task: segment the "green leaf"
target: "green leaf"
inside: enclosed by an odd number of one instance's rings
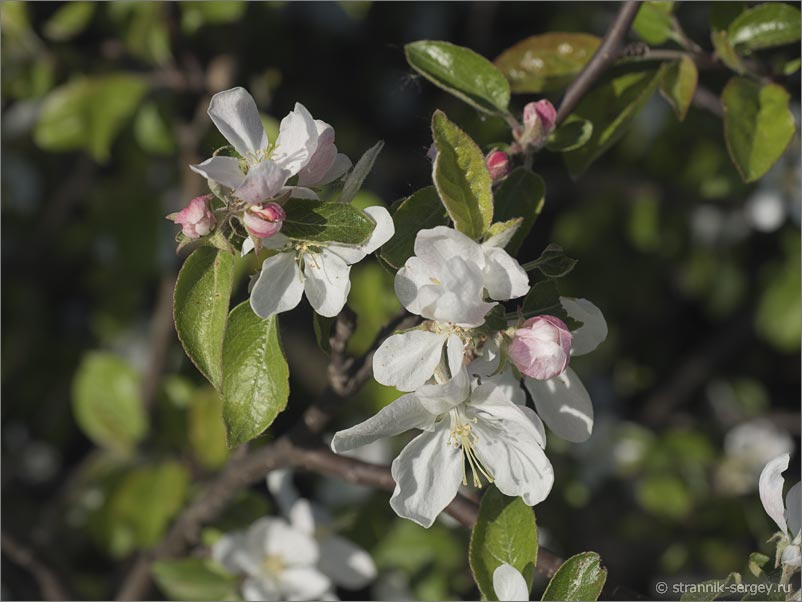
[[[39,118],[34,131],[34,141],[43,149],[53,151],[85,149],[99,162],[106,162],[109,158],[111,145],[114,139],[133,114],[148,87],[145,80],[137,76],[128,74],[111,74],[97,77],[79,77],[52,91],[44,100]]]
[[[368,239],[376,226],[375,221],[366,213],[350,205],[337,202],[325,202],[303,199],[292,199],[284,206],[286,216],[281,232],[290,238],[315,242],[334,242],[352,245],[360,245]]]
[[[410,256],[414,255],[414,244],[417,234],[420,230],[448,224],[449,218],[447,213],[434,186],[429,186],[419,190],[399,202],[394,206],[392,215],[395,226],[395,232],[393,236],[380,250],[380,257],[390,266],[399,270]]]
[[[313,315],[313,328],[318,346],[323,351],[328,355],[331,351],[331,345],[330,341],[332,328],[336,320],[336,317],[326,317],[314,312]]]
[[[112,494],[109,504],[109,519],[114,522],[115,540],[128,543],[116,549],[118,554],[125,554],[125,548],[149,548],[160,541],[169,522],[181,508],[185,499],[189,483],[189,475],[179,462],[169,461],[153,466],[139,468],[129,472]]]
[[[546,278],[533,284],[522,305],[521,310],[525,318],[529,318],[540,315],[548,315],[556,317],[563,321],[570,330],[574,331],[581,327],[582,323],[569,316],[567,312],[560,302],[560,297],[558,288],[555,280],[550,278]]]
[[[523,223],[524,217],[518,217],[506,221],[493,223],[487,231],[484,238],[483,243],[487,243],[500,248],[506,248]]]
[[[498,600],[493,587],[493,573],[498,566],[505,563],[509,564],[522,573],[527,579],[527,583],[531,587],[538,550],[538,537],[534,511],[519,498],[506,497],[494,486],[489,488],[482,498],[477,521],[472,533],[469,550],[470,566],[477,584],[484,598],[488,600]]]
[[[140,390],[141,384],[138,374],[128,363],[114,355],[103,352],[91,352],[84,357],[76,373],[72,388],[73,413],[76,421],[84,434],[98,446],[127,453],[145,436],[148,430],[147,416],[142,403]]]
[[[737,73],[744,73],[746,70],[739,55],[735,49],[730,43],[728,34],[726,30],[711,32],[711,39],[716,55],[724,64]]]
[[[181,27],[183,31],[190,34],[195,32],[204,25],[231,23],[241,18],[246,9],[247,3],[239,0],[226,0],[225,2],[187,1],[178,5],[181,10]],[[272,141],[276,137],[270,137]]]
[[[192,252],[185,261],[178,275],[174,298],[174,317],[177,334],[188,356],[201,373],[219,390],[222,382],[222,349],[233,279],[234,259],[231,254],[211,247],[201,247]]]
[[[48,39],[55,41],[66,41],[78,35],[86,29],[90,22],[95,10],[95,3],[87,1],[77,1],[65,4],[52,15],[43,26],[43,32]]]
[[[789,107],[790,94],[781,86],[776,84],[760,84],[744,77],[733,77],[728,83],[722,93],[722,99],[724,111],[724,132],[728,150],[731,157],[744,181],[749,182],[756,180],[766,173],[785,151],[791,141],[796,130],[796,124]]]
[[[176,145],[169,123],[160,112],[156,104],[151,101],[142,106],[138,112],[134,121],[134,135],[139,145],[146,151],[154,154],[167,155],[171,154],[175,151]]]
[[[600,39],[592,35],[581,33],[552,32],[527,38],[506,50],[496,58],[495,63],[498,68],[508,79],[513,93],[537,93],[562,89],[569,85],[590,59],[600,45]]]
[[[662,77],[663,69],[645,65],[613,69],[602,83],[584,97],[574,112],[577,117],[591,121],[593,125],[592,135],[589,141],[580,148],[564,153],[565,161],[572,176],[576,177],[585,171],[589,165],[621,138],[637,113],[641,110],[657,87]]]
[[[542,210],[545,200],[545,183],[540,176],[523,167],[518,167],[511,172],[495,192],[495,218],[499,221],[506,221],[519,217],[523,217],[523,222],[519,228],[505,248],[512,256],[516,255],[521,245],[528,235]]]
[[[568,558],[560,567],[550,581],[543,595],[542,600],[558,600],[569,601],[580,600],[585,601],[598,599],[607,577],[607,569],[602,567],[600,556],[594,552],[584,552]]]
[[[492,114],[505,114],[510,100],[510,87],[504,76],[491,62],[469,49],[446,42],[438,41],[419,41],[405,45],[406,58],[411,67],[433,83],[480,110]]]
[[[433,139],[438,151],[434,164],[433,179],[440,197],[457,230],[474,239],[481,237],[490,225],[493,218],[493,204],[492,181],[486,166],[483,153],[470,137],[438,110],[433,114],[432,125]]]
[[[526,271],[538,270],[545,276],[549,278],[559,278],[564,276],[571,272],[578,261],[566,255],[561,246],[551,242],[544,250],[539,258],[527,263],[522,266]]]
[[[772,559],[767,555],[758,552],[754,552],[750,554],[748,561],[748,569],[753,576],[759,578],[764,575],[767,569],[770,570],[773,568],[771,561]]]
[[[189,443],[195,457],[199,464],[205,468],[212,469],[218,468],[223,465],[228,457],[228,452],[222,414],[223,403],[217,392],[213,388],[204,387],[196,392],[190,400],[187,418],[188,422],[187,426]]]
[[[694,62],[687,54],[679,60],[667,66],[660,84],[660,92],[672,107],[680,121],[684,121],[696,90],[698,79],[698,71]]]
[[[155,64],[163,64],[170,60],[171,56],[170,39],[168,28],[169,18],[167,5],[157,2],[115,2],[109,4],[106,12],[121,30],[121,36],[128,51],[134,56]]]
[[[184,558],[177,560],[165,560],[155,562],[152,566],[153,576],[160,589],[172,600],[236,600],[238,592],[237,578],[229,574],[208,560],[201,558]]]
[[[686,592],[681,596],[680,600],[693,602],[712,601],[729,595],[732,585],[738,585],[742,583],[742,576],[736,572],[731,572],[725,579],[704,581],[698,584],[698,588],[693,591]]]
[[[343,188],[338,198],[338,202],[343,203],[350,203],[360,190],[365,180],[372,170],[377,158],[384,146],[384,141],[379,141],[372,147],[365,152],[348,175],[343,185]]]
[[[633,30],[645,42],[652,45],[660,45],[672,38],[674,34],[671,16],[673,9],[673,2],[655,1],[642,2],[640,8],[632,25]]]
[[[572,115],[567,118],[565,122],[552,132],[547,141],[546,148],[553,152],[565,152],[579,148],[585,144],[589,140],[592,135],[593,129],[593,124],[589,121],[577,118]]]
[[[273,316],[266,319],[259,318],[251,309],[247,301],[234,308],[230,315],[223,348],[223,415],[226,428],[228,446],[232,447],[256,437],[272,424],[278,413],[285,409],[289,394],[289,371],[279,337],[277,317]]]
[[[730,24],[728,30],[729,41],[733,46],[746,49],[750,51],[792,43],[800,40],[800,30],[802,26],[799,8],[780,2],[766,2],[747,10],[736,17]]]

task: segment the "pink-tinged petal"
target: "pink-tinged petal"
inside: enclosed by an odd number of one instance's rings
[[[294,110],[281,121],[279,133],[275,147],[270,158],[293,175],[297,174],[310,160],[318,145],[318,133],[315,121],[304,106],[300,103],[296,103]]]
[[[566,325],[559,318],[544,315],[535,317],[528,320],[516,331],[508,349],[508,355],[520,372],[536,380],[547,380],[561,374],[566,368],[569,362],[572,336]]]
[[[291,174],[270,159],[259,163],[250,170],[242,184],[235,191],[235,195],[244,201],[252,204],[259,203],[274,197],[279,193]]]
[[[239,154],[247,158],[257,156],[259,152],[267,147],[268,141],[256,104],[252,96],[241,86],[215,94],[212,98],[207,112],[218,129]]]
[[[215,156],[197,165],[190,165],[190,169],[208,179],[217,182],[222,185],[232,189],[238,188],[245,179],[245,175],[240,168],[239,160],[233,157],[221,156]]]
[[[509,157],[504,151],[493,151],[486,156],[486,164],[492,180],[495,182],[505,177],[509,173],[510,165]]]
[[[209,234],[216,224],[216,220],[214,215],[209,206],[209,201],[212,195],[202,195],[191,200],[187,207],[176,213],[167,216],[167,218],[182,226],[182,231],[185,236],[190,239],[196,239],[202,236]]]

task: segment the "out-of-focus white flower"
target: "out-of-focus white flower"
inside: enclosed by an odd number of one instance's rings
[[[366,551],[349,540],[334,533],[331,527],[331,519],[325,509],[300,497],[292,482],[292,474],[286,470],[277,470],[269,473],[267,477],[267,485],[277,502],[281,510],[295,529],[316,539],[319,546],[318,568],[336,585],[353,590],[361,589],[376,578],[377,570],[372,558]]]
[[[293,527],[282,519],[265,517],[256,521],[247,530],[223,535],[212,547],[212,557],[231,573],[245,576],[241,592],[244,600],[299,601],[319,600],[330,591],[332,581],[317,568],[320,556],[318,544],[313,537]]]
[[[364,211],[375,220],[376,226],[368,240],[361,245],[355,246],[336,243],[314,243],[290,240],[280,232],[263,241],[263,247],[279,251],[264,261],[261,272],[251,291],[250,304],[256,314],[264,318],[292,309],[298,305],[304,292],[313,308],[318,314],[328,317],[336,316],[345,305],[350,289],[350,273],[351,265],[359,262],[390,239],[394,233],[394,224],[388,211],[382,207],[369,207]],[[253,249],[253,242],[249,237],[243,244],[243,255]]]
[[[512,602],[529,600],[529,589],[523,576],[517,569],[507,563],[503,563],[494,570],[493,577],[493,586],[498,600]]]
[[[769,419],[759,418],[735,426],[726,435],[724,441],[724,459],[717,472],[717,483],[723,489],[732,494],[743,494],[754,490],[763,467],[771,460],[794,449],[793,441],[790,435],[776,426]]]
[[[783,490],[784,480],[781,475],[788,467],[791,456],[787,453],[772,459],[764,468],[759,479],[759,495],[764,508],[769,517],[776,523],[780,531],[777,535],[778,542],[775,566],[783,565],[784,573],[784,580],[789,575],[799,570],[801,562],[800,549],[801,537],[800,528],[802,521],[802,492],[799,481],[789,490],[784,503],[783,498]]]

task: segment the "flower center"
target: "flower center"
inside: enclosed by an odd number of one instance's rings
[[[452,410],[452,426],[448,442],[448,446],[453,446],[461,449],[463,456],[463,485],[468,485],[466,462],[472,473],[472,482],[474,486],[481,489],[482,485],[481,477],[485,478],[490,485],[494,480],[490,471],[482,462],[476,454],[475,446],[479,439],[478,435],[474,430],[474,426],[479,421],[475,416],[472,420],[468,420],[457,410]]]
[[[265,556],[262,562],[262,566],[266,573],[272,576],[276,576],[285,570],[285,565],[283,557],[277,554],[270,554]]]

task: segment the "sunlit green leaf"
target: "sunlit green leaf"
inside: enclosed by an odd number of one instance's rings
[[[671,14],[673,9],[673,2],[661,1],[648,1],[641,4],[635,19],[632,25],[633,30],[641,39],[649,44],[656,45],[662,44],[672,38],[674,32],[671,18]]]
[[[800,31],[802,27],[799,8],[780,2],[765,2],[745,11],[736,17],[729,25],[728,32],[730,43],[735,47],[753,50],[793,43],[800,40]]]
[[[594,601],[598,599],[607,578],[607,569],[602,567],[600,556],[594,552],[584,552],[568,558],[560,567],[550,581],[543,595],[542,600],[547,601]]]
[[[281,232],[290,238],[318,242],[335,242],[352,245],[362,244],[369,238],[376,225],[374,220],[366,213],[350,205],[337,202],[325,202],[303,199],[292,199],[285,205],[286,217]]]
[[[667,66],[660,84],[660,91],[672,107],[680,121],[684,120],[696,90],[698,78],[698,71],[694,62],[687,54],[682,59]]]

